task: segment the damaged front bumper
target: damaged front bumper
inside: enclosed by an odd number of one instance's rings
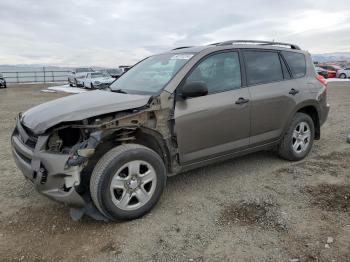
[[[22,125],[19,119],[17,119],[16,126],[11,139],[12,147],[12,151],[15,162],[26,178],[32,181],[37,191],[53,200],[63,203],[68,206],[75,208],[84,208],[89,205],[80,194],[76,191],[76,187],[80,184],[80,175],[81,167],[77,165],[75,166],[71,166],[67,165],[70,155],[48,152],[46,150],[46,145],[49,138],[48,134],[36,137]]]

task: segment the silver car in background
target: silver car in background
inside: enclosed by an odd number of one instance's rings
[[[337,79],[338,78],[345,79],[350,78],[350,66],[346,67],[343,69],[338,70],[336,74]]]
[[[122,69],[118,68],[114,68],[110,69],[106,69],[101,71],[103,73],[107,74],[116,79],[120,77],[124,72]]]
[[[72,70],[69,76],[68,77],[68,82],[71,87],[76,86],[76,87],[81,86],[83,85],[81,81],[85,76],[86,78],[86,74],[90,72],[94,72],[95,71],[91,68],[77,68],[73,70]]]

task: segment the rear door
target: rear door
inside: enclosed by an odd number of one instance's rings
[[[179,150],[181,163],[193,162],[199,160],[213,157],[248,146],[249,142],[250,118],[250,108],[249,101],[250,97],[247,88],[242,88],[242,82],[240,61],[238,52],[234,51],[222,52],[213,54],[201,60],[188,75],[184,82],[197,81],[202,81],[206,83],[208,87],[208,95],[184,100],[182,99],[177,99],[175,107],[175,129]],[[177,90],[178,93],[181,86]]]
[[[280,136],[287,122],[289,117],[296,105],[296,99],[299,95],[298,85],[294,79],[293,80],[282,57],[277,50],[243,50],[248,87],[251,97],[251,134],[250,142],[251,146],[262,144],[275,140]]]

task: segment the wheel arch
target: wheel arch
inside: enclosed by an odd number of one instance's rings
[[[297,106],[292,113],[287,124],[283,133],[284,134],[288,128],[294,117],[296,113],[301,112],[299,113],[304,113],[308,115],[312,118],[314,124],[315,130],[315,135],[314,139],[319,141],[320,137],[320,126],[319,111],[317,101],[305,101]]]
[[[319,114],[317,110],[314,106],[310,105],[311,106],[306,106],[301,108],[296,112],[299,112],[304,113],[310,116],[312,119],[314,123],[315,131],[315,135],[314,139],[317,140],[321,139],[320,138],[320,125]]]
[[[152,129],[141,127],[136,130],[135,135],[135,140],[132,142],[135,143],[140,144],[150,148],[160,155],[160,156],[163,160],[168,172],[170,172],[171,168],[171,161],[170,152],[166,142],[162,135],[158,132]]]
[[[168,172],[170,172],[171,168],[171,161],[170,152],[167,144],[161,134],[156,131],[152,129],[141,127],[139,127],[132,131],[131,133],[129,129],[120,129],[105,136],[101,142],[96,148],[96,152],[89,160],[88,164],[83,170],[90,174],[94,167],[102,156],[107,153],[111,149],[120,145],[128,143],[139,144],[149,148],[156,152],[163,160]],[[121,139],[121,134],[124,130],[126,134],[123,134]]]

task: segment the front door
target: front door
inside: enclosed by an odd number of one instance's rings
[[[208,95],[184,100],[178,99],[175,106],[175,132],[177,137],[180,159],[180,163],[188,163],[210,158],[249,146],[250,118],[250,96],[247,88],[242,88],[240,64],[238,52],[232,51],[213,54],[207,57],[196,65],[186,79],[186,82],[195,81],[202,81],[206,83],[208,88]]]

